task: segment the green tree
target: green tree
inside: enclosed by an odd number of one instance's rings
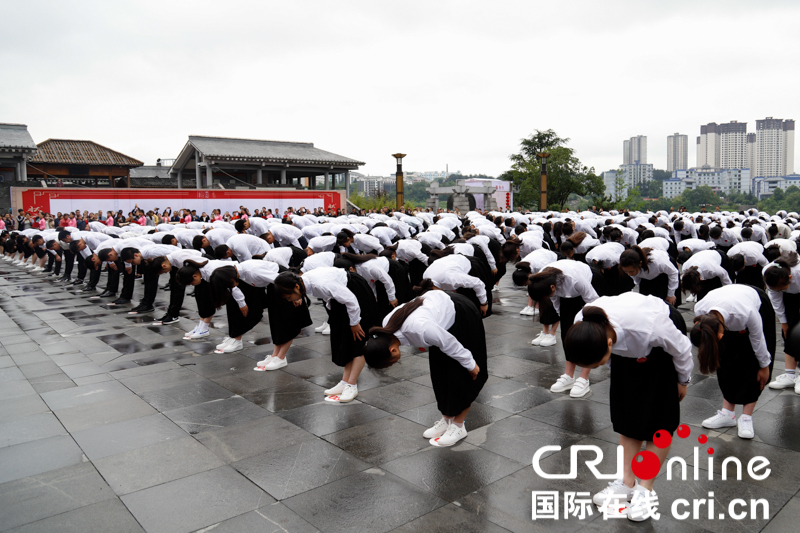
[[[545,152],[550,154],[547,161],[548,179],[547,185],[548,199],[548,207],[562,209],[573,193],[582,196],[589,195],[602,198],[604,193],[604,185],[601,177],[595,174],[594,168],[584,165],[575,155],[575,150],[566,146],[569,138],[561,138],[552,130],[536,130],[531,136],[521,140],[519,152],[510,156],[512,164],[511,170],[501,175],[502,180],[510,178],[514,184],[520,187],[520,191],[516,196],[516,203],[527,207],[538,206],[541,177],[541,161],[538,154]]]
[[[793,185],[784,190],[776,189],[772,195],[758,203],[758,209],[773,213],[782,209],[792,212],[793,211],[800,212],[800,188]]]

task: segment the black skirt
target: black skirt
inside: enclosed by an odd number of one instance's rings
[[[561,297],[560,300],[560,311],[561,331],[560,333],[563,344],[568,330],[572,325],[577,314],[586,304],[582,297],[566,298]],[[592,279],[591,284],[598,296],[605,296],[605,280],[600,270],[594,267],[590,267],[592,271]]]
[[[455,323],[448,331],[471,353],[480,370],[477,377],[474,381],[469,372],[454,359],[443,353],[439,347],[432,346],[429,350],[429,361],[432,383],[439,411],[445,416],[452,417],[456,416],[468,408],[477,397],[488,379],[487,362],[487,352],[484,327],[479,310],[464,296],[448,292],[448,296],[452,299],[456,313]]]
[[[800,293],[792,294],[785,292],[783,294],[783,302],[788,325],[788,330],[791,331],[800,321]],[[800,356],[800,346],[794,346],[791,341],[791,339],[787,339],[782,331],[781,335],[785,342],[784,352],[795,357]]]
[[[726,401],[738,405],[746,405],[757,401],[762,391],[755,376],[761,367],[750,342],[748,331],[726,331],[723,335],[719,357],[720,366],[717,370],[718,383]],[[762,328],[771,358],[769,369],[771,379],[776,347],[775,316],[774,310],[765,292],[757,289],[761,300],[759,311],[762,321]]]
[[[763,290],[765,289],[765,285],[762,273],[762,268],[758,265],[746,266],[742,271],[736,273],[736,283],[748,285]]]
[[[207,318],[212,317],[215,313],[215,309],[211,293],[210,285],[206,280],[202,280],[198,285],[194,287],[194,293],[198,311],[200,318]]]
[[[544,306],[540,306],[540,310],[539,321],[542,325],[552,325],[560,322],[560,317],[554,306],[551,304]]]
[[[297,337],[303,328],[307,327],[313,324],[308,307],[305,303],[296,306],[291,302],[277,295],[273,285],[271,283],[266,290],[266,305],[270,327],[272,342],[276,346],[284,344],[292,340]]]
[[[227,299],[226,307],[230,337],[236,338],[248,332],[260,322],[263,317],[263,313],[266,303],[266,299],[264,289],[252,286],[240,280],[238,286],[245,297],[245,303],[248,309],[248,313],[246,317],[242,315],[242,313],[236,301],[232,296]]]
[[[361,319],[360,324],[365,336],[359,340],[354,340],[350,327],[350,321],[346,306],[334,300],[330,301],[329,317],[328,321],[331,331],[330,339],[333,363],[341,367],[345,366],[357,357],[362,356],[368,332],[371,327],[378,325],[378,309],[375,297],[369,284],[365,279],[356,273],[348,272],[348,280],[347,287],[355,296],[361,309]]]
[[[715,277],[714,278],[703,280],[700,283],[697,294],[697,301],[701,300],[710,292],[715,289],[723,287],[721,278]]]
[[[602,270],[603,276],[605,281],[606,295],[609,296],[617,296],[624,293],[629,292],[633,289],[634,285],[632,278],[620,270],[616,264],[615,266]]]
[[[642,441],[652,441],[655,433],[660,430],[668,431],[673,434],[680,422],[680,404],[678,394],[678,375],[675,369],[672,356],[660,348],[655,348],[648,354],[644,354],[639,360],[611,353],[610,412],[614,431],[629,438]],[[686,325],[679,311],[670,305],[670,318],[680,332],[686,335]]]
[[[389,275],[395,285],[396,296],[400,305],[407,302],[414,298],[414,295],[407,271],[398,261],[389,259]]]
[[[644,279],[640,279],[639,293],[643,295],[651,295],[662,299],[666,299],[668,295],[669,276],[665,273],[663,273],[650,280]],[[680,284],[678,289],[675,293],[676,301],[676,306],[680,305]]]

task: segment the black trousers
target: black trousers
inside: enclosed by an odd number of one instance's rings
[[[156,296],[158,288],[158,276],[147,267],[143,272],[144,294],[140,304],[152,306]]]
[[[87,261],[84,257],[79,254],[76,258],[78,265],[78,279],[84,280],[87,272]]]
[[[173,266],[169,275],[170,299],[168,310],[169,316],[178,318],[181,307],[182,307],[185,295],[185,287],[177,282],[176,276],[178,268]]]
[[[120,261],[117,264],[118,268],[121,267],[121,271],[123,279],[123,286],[122,291],[120,295],[121,298],[130,299],[132,298],[136,278],[135,277],[135,266],[132,266],[130,273],[126,270],[124,262]]]
[[[63,252],[63,259],[65,263],[64,272],[64,277],[70,278],[72,272],[75,259],[75,255],[70,250],[64,249]]]

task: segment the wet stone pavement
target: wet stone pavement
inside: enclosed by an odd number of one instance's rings
[[[227,329],[224,314],[214,319],[211,338],[192,342],[181,340],[197,319],[193,298],[187,298],[180,323],[164,326],[151,324],[164,310],[168,293],[160,293],[153,316],[129,317],[130,305],[115,307],[0,261],[0,531],[114,531],[182,532],[199,531],[364,532],[647,531],[796,531],[800,511],[800,397],[792,391],[765,391],[755,414],[756,440],[742,441],[733,428],[724,432],[704,430],[698,425],[722,406],[716,378],[696,375],[682,406],[682,421],[691,427],[691,437],[675,440],[670,456],[686,459],[689,480],[667,479],[664,470],[657,481],[661,519],[640,524],[603,520],[595,508],[589,517],[564,516],[564,492],[595,492],[605,487],[581,464],[577,479],[545,480],[534,474],[530,460],[539,447],[558,444],[563,450],[547,454],[541,463],[545,472],[564,473],[570,470],[569,445],[595,445],[606,453],[600,471],[613,472],[617,437],[608,413],[609,371],[601,368],[591,373],[592,394],[580,400],[547,391],[563,370],[562,347],[540,348],[529,344],[541,327],[530,318],[518,315],[526,296],[505,278],[495,296],[495,315],[486,320],[490,379],[467,418],[468,438],[451,448],[432,448],[420,434],[438,418],[425,352],[408,348],[400,364],[382,372],[366,369],[359,380],[359,399],[347,405],[325,404],[322,391],[340,381],[341,370],[330,362],[329,340],[309,328],[292,345],[287,368],[266,374],[252,371],[255,363],[273,351],[268,324],[263,323],[245,337],[245,350],[221,356],[211,353]],[[708,518],[707,505],[700,508],[697,518],[677,519],[670,510],[675,499],[705,499],[711,491],[716,514],[727,511],[732,499],[765,500],[769,507],[741,520]],[[532,491],[558,491],[559,519],[532,519]],[[741,482],[721,480],[721,461],[735,456],[745,464]],[[761,455],[770,461],[771,474],[762,481],[747,475],[747,460]],[[317,302],[311,310],[317,326],[325,315]],[[714,447],[713,477],[710,481],[707,448]],[[683,304],[683,316],[691,323],[691,304]],[[783,357],[779,355],[774,372],[783,372]],[[706,445],[696,442],[699,435],[709,436]],[[693,475],[697,447],[699,476]],[[137,283],[135,303],[141,295],[141,283]]]

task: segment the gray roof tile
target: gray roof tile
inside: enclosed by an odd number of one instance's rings
[[[314,147],[313,143],[289,142],[230,138],[197,136],[189,136],[189,142],[207,158],[214,159],[278,162],[360,166],[365,164],[359,161],[319,149]]]
[[[36,150],[37,147],[29,133],[26,125],[14,124],[0,123],[0,148],[10,148]]]

